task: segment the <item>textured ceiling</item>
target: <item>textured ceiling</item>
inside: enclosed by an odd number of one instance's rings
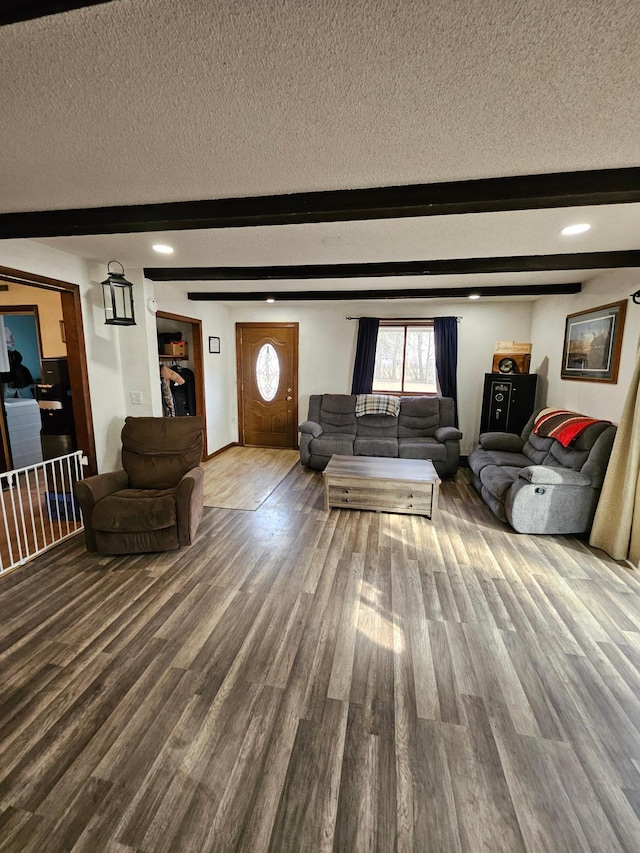
[[[640,57],[638,46],[640,4],[631,0],[380,0],[181,0],[120,0],[112,3],[4,27],[0,32],[2,110],[0,180],[3,211],[65,208],[371,186],[638,165]]]
[[[640,165],[640,49],[640,4],[632,0],[298,0],[121,0],[0,28],[0,91],[2,98],[0,177],[0,212],[132,204],[430,182]],[[149,251],[161,234],[52,239],[43,242],[102,262],[117,254],[128,266],[316,263],[639,248],[638,205],[615,205],[592,212],[597,221],[589,235],[570,245],[559,242],[558,229],[568,221],[584,221],[586,209],[475,215],[421,219],[167,234],[178,251],[165,261]],[[564,280],[551,272],[545,281]]]

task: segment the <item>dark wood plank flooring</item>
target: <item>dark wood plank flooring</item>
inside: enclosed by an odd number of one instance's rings
[[[343,851],[603,852],[640,850],[640,585],[637,574],[573,538],[520,536],[497,522],[470,487],[464,471],[441,487],[441,510],[436,525],[421,517],[338,510],[324,514],[321,476],[296,466],[257,512],[206,508],[197,543],[176,553],[110,558],[88,555],[77,537],[0,580],[0,850],[18,853],[128,853]]]

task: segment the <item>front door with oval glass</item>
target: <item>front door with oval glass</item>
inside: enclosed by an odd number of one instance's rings
[[[295,448],[297,435],[297,391],[298,323],[263,324],[259,323],[237,323],[236,327],[237,341],[240,440],[243,445],[266,447]]]

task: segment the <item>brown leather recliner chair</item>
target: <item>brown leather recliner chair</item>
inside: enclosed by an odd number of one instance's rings
[[[200,416],[171,418],[127,417],[122,432],[122,470],[90,477],[76,483],[76,494],[83,514],[87,551],[111,555],[172,550],[192,544],[203,513],[203,469],[200,465],[203,445],[203,422]]]

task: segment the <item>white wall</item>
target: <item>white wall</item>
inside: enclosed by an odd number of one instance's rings
[[[235,330],[229,318],[228,308],[218,303],[189,301],[185,292],[175,285],[157,282],[154,287],[158,310],[202,320],[207,431],[207,445],[209,454],[238,440],[237,421],[237,402],[235,376]],[[208,351],[208,336],[220,337],[220,353],[211,355]]]
[[[155,364],[157,348],[154,317],[146,309],[147,287],[140,270],[129,269],[125,270],[126,279],[134,285],[134,309],[136,325],[129,327],[105,327],[101,282],[107,277],[105,266],[92,263],[89,268],[90,289],[84,297],[91,300],[94,329],[94,334],[110,335],[109,330],[115,330],[113,341],[116,349],[107,356],[117,361],[119,367],[117,376],[111,375],[105,378],[113,388],[119,383],[122,396],[122,412],[132,416],[152,416],[161,414],[159,384],[150,377],[150,365]],[[122,424],[120,419],[112,426],[117,432],[117,457],[114,461],[119,461],[119,435]],[[132,393],[142,394],[142,404],[133,403]],[[88,367],[91,374],[97,366],[92,360]]]
[[[585,283],[582,293],[576,295],[547,297],[534,303],[532,322],[532,339],[533,345],[531,370],[539,372],[541,385],[545,393],[543,403],[549,406],[563,407],[593,416],[618,422],[620,417],[634,364],[640,336],[640,307],[627,297],[640,288],[640,269],[605,271]],[[627,313],[623,337],[618,384],[561,379],[560,375],[566,316],[572,313],[627,299]]]
[[[231,322],[298,322],[300,337],[299,366],[299,421],[306,418],[310,394],[326,393],[350,393],[357,334],[357,321],[348,321],[346,316],[375,316],[383,318],[413,318],[441,316],[460,316],[458,379],[460,427],[464,434],[460,452],[467,454],[476,442],[479,430],[484,374],[491,371],[494,344],[498,340],[530,341],[532,303],[527,301],[500,302],[489,300],[474,303],[464,300],[447,303],[428,300],[410,301],[393,300],[388,302],[351,302],[277,305],[255,304],[234,305],[228,309]],[[237,437],[237,414],[234,410],[234,428]]]
[[[347,315],[412,318],[452,315],[460,316],[458,373],[460,426],[463,431],[462,452],[467,454],[475,443],[479,429],[484,374],[490,371],[495,340],[533,341],[531,370],[540,376],[538,404],[563,406],[617,422],[621,413],[640,337],[640,307],[629,301],[623,341],[619,379],[616,385],[559,379],[565,319],[569,313],[624,299],[640,288],[640,269],[603,272],[589,281],[580,295],[545,297],[536,301],[458,300],[447,303],[435,300],[285,304],[241,303],[227,306],[214,302],[191,302],[179,286],[145,281],[140,270],[126,270],[127,278],[134,283],[137,327],[105,326],[100,281],[106,277],[106,268],[87,264],[80,259],[29,240],[0,241],[0,265],[76,283],[80,286],[98,464],[101,472],[119,467],[120,431],[126,415],[159,415],[161,411],[157,366],[155,317],[146,308],[147,300],[155,297],[161,310],[203,320],[205,384],[208,447],[210,453],[238,439],[235,351],[235,322],[278,321],[298,322],[300,330],[299,380],[299,420],[306,418],[309,394],[350,391],[358,322],[346,320]],[[221,354],[208,354],[208,336],[221,338]],[[130,391],[143,391],[143,406],[131,403]]]
[[[125,415],[137,413],[126,409],[123,389],[120,338],[130,332],[135,334],[127,336],[126,349],[133,359],[140,358],[135,329],[121,329],[105,325],[100,280],[106,278],[106,269],[100,271],[100,277],[92,276],[85,261],[67,253],[58,251],[30,240],[9,240],[0,242],[0,264],[22,271],[43,275],[79,285],[89,374],[89,384],[94,426],[98,469],[107,471],[119,467],[120,432]]]
[[[108,274],[105,266],[88,263],[77,257],[28,240],[0,241],[0,265],[77,284],[80,289],[98,470],[109,471],[120,467],[120,433],[126,416],[161,416],[155,315],[147,310],[147,302],[155,297],[160,309],[203,320],[205,348],[205,393],[207,405],[208,449],[212,452],[237,440],[237,405],[235,393],[235,331],[229,320],[227,309],[220,304],[189,302],[182,291],[171,285],[156,285],[144,279],[141,270],[126,269],[126,278],[134,284],[134,300],[137,325],[129,327],[105,326],[101,282]],[[221,337],[221,354],[208,354],[208,335]],[[142,405],[132,403],[131,392],[142,392]]]

